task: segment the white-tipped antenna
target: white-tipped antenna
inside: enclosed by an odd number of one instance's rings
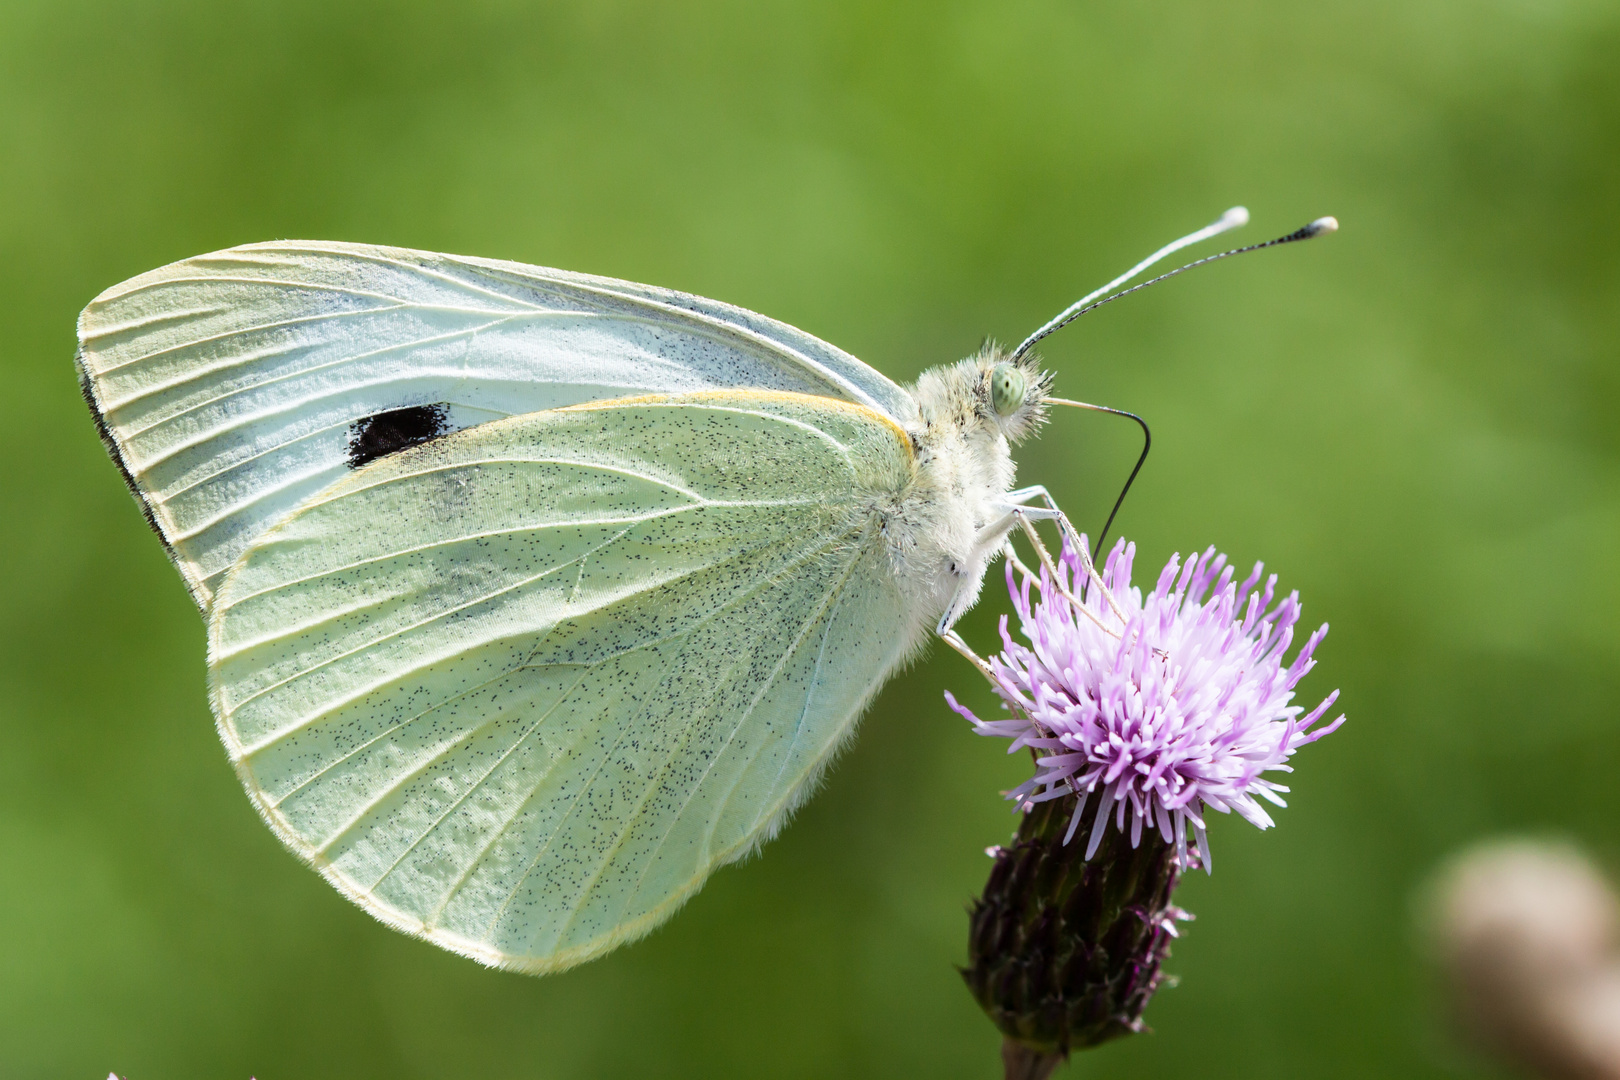
[[[1326,215],[1288,234],[1271,240],[1226,251],[1199,259],[1140,284],[1108,296],[1103,295],[1169,254],[1181,248],[1246,222],[1248,216],[1243,207],[1235,207],[1222,216],[1220,220],[1165,247],[1120,277],[1071,305],[1025,340],[1011,354],[1012,359],[1018,358],[1036,343],[1086,312],[1201,265],[1234,255],[1299,241],[1335,231],[1339,228],[1336,218]]]
[[[1214,222],[1163,247],[1103,286],[1082,297],[1029,336],[1013,352],[1013,357],[1020,356],[1038,341],[1060,328],[1077,315],[1088,303],[1122,285],[1163,259],[1186,247],[1247,224],[1250,214],[1244,206],[1236,206],[1229,209]]]

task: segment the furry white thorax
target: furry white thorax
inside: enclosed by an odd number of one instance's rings
[[[998,415],[991,403],[990,376],[996,365],[1006,362],[1004,351],[989,344],[976,355],[923,373],[911,391],[918,404],[920,423],[909,430],[917,463],[916,479],[886,516],[885,527],[897,578],[919,623],[915,630],[931,629],[955,596],[963,595],[958,614],[976,601],[988,565],[999,545],[986,542],[986,529],[1006,517],[1006,494],[1012,489],[1015,469],[1010,446],[1034,434],[1045,418],[1044,398],[1050,383],[1032,356],[1016,362],[1026,381],[1024,404],[1007,416]]]

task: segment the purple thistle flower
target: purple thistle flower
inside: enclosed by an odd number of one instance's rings
[[[1057,565],[1044,560],[1039,575],[1009,559],[1006,579],[1028,646],[1013,640],[1006,615],[999,626],[1005,650],[987,662],[993,685],[1013,719],[983,722],[947,693],[948,704],[973,724],[978,734],[1012,739],[1009,753],[1028,746],[1037,753],[1037,774],[1007,795],[1025,808],[1072,793],[1079,794],[1063,843],[1068,844],[1092,795],[1100,796],[1084,858],[1094,856],[1111,820],[1137,847],[1145,830],[1157,830],[1181,867],[1211,867],[1204,810],[1234,811],[1263,830],[1274,823],[1258,798],[1282,806],[1287,788],[1262,774],[1290,770],[1286,762],[1297,749],[1337,729],[1345,717],[1315,726],[1339,695],[1336,690],[1307,714],[1292,701],[1296,684],[1315,665],[1312,655],[1329,628],[1320,626],[1286,667],[1283,662],[1301,612],[1297,591],[1273,606],[1275,574],[1259,590],[1262,563],[1237,585],[1231,565],[1212,548],[1183,565],[1172,556],[1146,600],[1130,582],[1135,545],[1117,542],[1098,576],[1081,535],[1074,544],[1068,531]],[[1196,852],[1189,852],[1188,825],[1195,835]]]

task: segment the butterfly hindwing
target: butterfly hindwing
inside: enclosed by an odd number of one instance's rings
[[[252,544],[224,581],[210,620],[210,669],[220,730],[251,796],[284,841],[380,919],[488,963],[534,972],[560,969],[603,952],[663,921],[712,871],[768,837],[848,734],[864,704],[917,640],[882,534],[882,510],[909,484],[914,466],[904,435],[877,411],[824,398],[739,391],[611,402],[508,418],[399,451],[350,474]]]
[[[351,244],[287,241],[247,245],[175,263],[114,286],[80,314],[78,364],[84,391],[112,453],[204,612],[225,572],[253,539],[308,497],[385,450],[508,416],[629,395],[749,387],[823,395],[862,404],[903,420],[916,408],[904,391],[862,362],[800,330],[739,308],[654,287],[506,262]]]

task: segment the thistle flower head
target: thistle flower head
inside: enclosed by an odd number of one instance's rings
[[[1014,640],[1006,615],[1001,619],[1002,652],[988,661],[992,683],[1013,718],[983,722],[947,693],[949,703],[983,735],[1012,739],[1011,752],[1028,746],[1036,752],[1037,772],[1008,795],[1025,807],[1072,793],[1080,795],[1063,842],[1069,842],[1090,798],[1102,800],[1092,818],[1085,859],[1093,857],[1111,821],[1137,845],[1144,830],[1157,830],[1181,866],[1210,866],[1204,811],[1235,812],[1262,829],[1274,824],[1259,799],[1281,806],[1286,788],[1263,774],[1290,770],[1286,762],[1298,748],[1338,728],[1344,717],[1316,726],[1337,697],[1337,690],[1309,712],[1292,703],[1295,685],[1314,666],[1313,653],[1329,628],[1324,624],[1285,665],[1301,610],[1296,592],[1275,603],[1276,575],[1262,580],[1261,563],[1239,584],[1229,563],[1212,548],[1183,564],[1173,556],[1146,597],[1130,583],[1135,546],[1117,542],[1099,575],[1087,553],[1086,540],[1066,532],[1059,560],[1044,560],[1039,574],[1008,559],[1007,582],[1027,645]]]

